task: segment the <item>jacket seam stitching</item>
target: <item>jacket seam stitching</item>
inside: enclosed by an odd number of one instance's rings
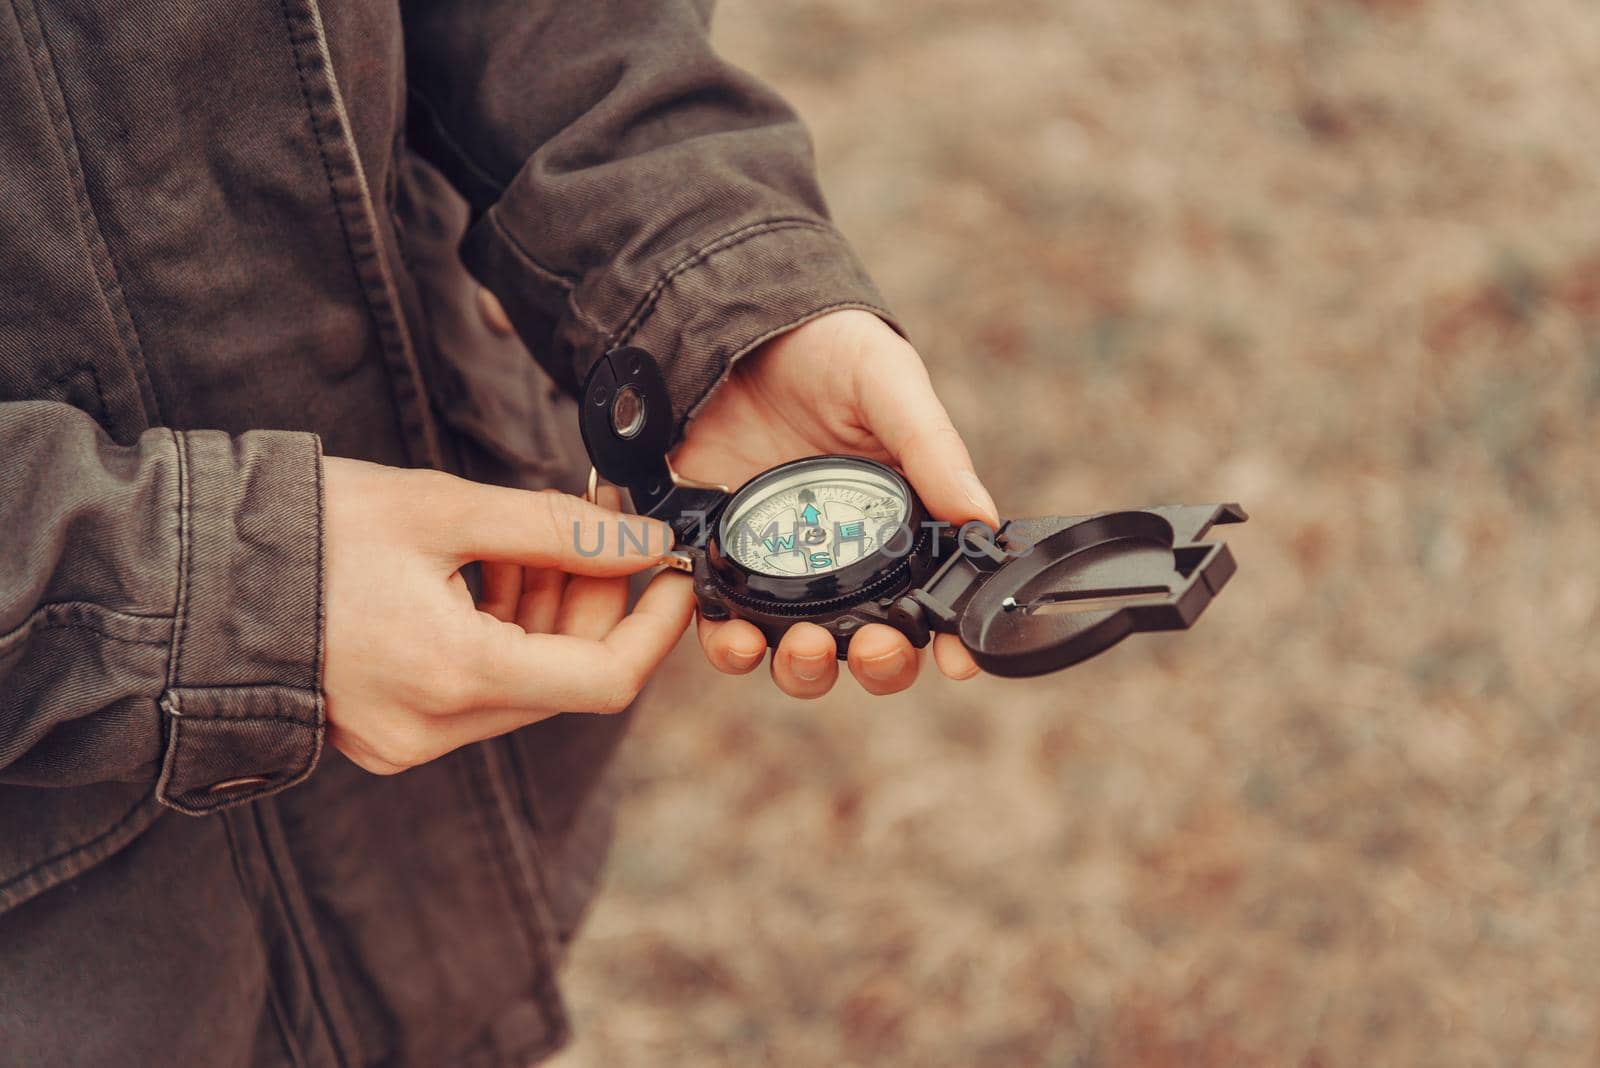
[[[545,281],[553,283],[570,292],[576,288],[580,279],[580,275],[569,275],[547,266],[527,248],[520,238],[503,223],[497,210],[492,209],[484,216],[494,229],[500,233],[520,259],[524,261]],[[601,328],[578,309],[574,308],[575,312],[585,324],[604,333]]]
[[[166,687],[170,689],[176,686],[181,672],[181,656],[186,620],[189,608],[192,565],[191,484],[191,463],[186,434],[172,431],[177,458],[178,500],[178,572],[173,617],[172,648],[167,670]]]
[[[730,354],[721,372],[685,409],[685,420],[692,419],[716,387],[726,379],[737,361],[769,340],[832,312],[849,309],[857,309],[867,311],[884,318],[888,318],[887,310],[871,303],[862,301],[844,300],[823,305],[761,333],[739,346]]]
[[[565,306],[572,318],[604,344],[611,332],[580,305],[578,298],[578,282],[544,265],[528,250],[520,240],[500,219],[497,211],[491,209],[486,216],[486,221],[502,238],[515,256],[538,277],[564,290],[566,294]]]
[[[708,243],[681,259],[666,271],[637,303],[629,317],[613,336],[611,347],[624,345],[641,330],[658,306],[661,295],[678,277],[709,260],[712,256],[739,246],[759,236],[788,229],[805,229],[831,233],[830,227],[810,219],[792,217],[771,219],[737,228]]]
[[[0,649],[7,646],[13,641],[37,629],[82,629],[94,631],[109,639],[134,644],[167,645],[171,638],[126,638],[102,630],[92,622],[36,622],[52,610],[60,608],[86,608],[110,617],[102,625],[108,624],[110,620],[119,619],[135,621],[142,623],[170,621],[172,617],[168,615],[139,615],[120,612],[91,602],[79,601],[60,602],[50,602],[36,606],[30,614],[9,630],[0,635]]]
[[[341,235],[352,270],[356,274],[358,283],[365,289],[356,266],[358,258],[351,236],[348,221],[342,207],[334,169],[316,121],[316,108],[312,100],[298,41],[294,38],[293,15],[288,0],[279,0],[280,11],[291,36],[290,45],[299,89],[323,171],[334,213],[339,223]]]
[[[296,719],[289,719],[294,725],[312,730],[312,747],[305,761],[280,782],[266,782],[266,787],[235,798],[223,798],[210,804],[190,804],[180,798],[190,790],[179,790],[176,797],[171,789],[171,777],[176,774],[178,727],[188,716],[177,716],[173,720],[173,746],[166,751],[166,758],[162,765],[162,778],[157,784],[157,800],[173,811],[186,815],[211,815],[268,798],[306,781],[317,766],[317,760],[322,754],[322,727]],[[203,723],[253,723],[268,716],[251,716],[243,719],[203,719]]]
[[[497,211],[492,209],[485,215],[485,220],[504,241],[516,257],[541,280],[555,285],[566,293],[565,305],[572,318],[597,337],[603,339],[608,338],[611,332],[579,304],[577,294],[579,282],[561,273],[555,271],[539,261],[521,241],[501,220]]]
[[[193,723],[228,724],[271,723],[287,723],[312,729],[318,725],[314,719],[309,720],[283,714],[256,714],[236,716],[196,714],[190,711],[185,711],[180,708],[171,714],[176,718]]]
[[[317,697],[318,722],[323,721],[322,690],[326,615],[325,562],[325,496],[323,455],[320,436],[314,436],[312,441],[317,523],[315,538],[315,576],[316,592],[315,645],[313,671],[313,680]]]
[[[8,648],[14,641],[40,631],[63,630],[79,630],[91,632],[107,640],[125,644],[164,647],[170,643],[168,638],[132,638],[116,635],[90,623],[47,622],[33,623],[31,618],[27,621],[0,637],[0,649]]]
[[[36,605],[29,618],[47,610],[61,608],[82,608],[91,609],[113,617],[135,621],[172,620],[172,613],[156,612],[146,613],[130,612],[105,606],[93,601],[77,600],[43,602]]]
[[[171,612],[126,612],[119,608],[108,608],[97,601],[44,601],[34,605],[34,611],[30,612],[22,622],[1,635],[0,638],[7,638],[36,616],[55,608],[87,608],[120,619],[133,619],[143,623],[149,620],[171,619]]]
[[[289,1025],[288,1015],[283,1003],[276,976],[269,972],[263,982],[269,1007],[277,1033],[292,1066],[300,1068],[307,1063],[303,1052]],[[229,848],[230,858],[241,900],[244,906],[253,916],[257,925],[261,923],[258,911],[246,892],[248,883],[241,854],[241,846],[232,819],[224,817],[220,820]]]
[[[155,791],[157,801],[185,815],[203,816],[247,804],[276,794],[308,779],[315,768],[324,746],[325,733],[320,692],[314,696],[317,713],[311,721],[273,714],[234,717],[218,716],[190,716],[181,709],[181,695],[188,690],[168,690],[162,702],[169,716],[171,731]],[[312,743],[304,761],[281,781],[271,782],[268,788],[237,797],[229,797],[207,805],[184,803],[172,789],[185,720],[210,723],[286,722],[312,731]],[[217,687],[228,689],[248,689],[252,687]],[[276,689],[298,689],[290,687],[272,687]],[[190,790],[180,789],[179,793],[186,794]]]
[[[78,853],[91,848],[118,832],[148,805],[155,795],[153,790],[143,796],[111,826],[92,838],[57,852],[35,863],[28,868],[0,883],[0,896],[4,895],[7,891],[51,865],[69,858]]]
[[[27,0],[40,55],[31,64],[41,85],[41,94],[59,142],[58,146],[72,181],[74,200],[80,226],[84,229],[86,250],[94,264],[101,295],[112,318],[136,379],[142,388],[141,403],[147,395],[156,409],[146,414],[154,424],[162,421],[148,372],[141,338],[128,301],[117,262],[101,227],[84,171],[80,144],[71,106],[64,93],[49,33],[32,0]],[[43,91],[42,82],[46,72],[55,85],[55,95]],[[16,14],[16,0],[11,5]]]
[[[221,683],[217,684],[179,685],[174,690],[190,694],[221,690],[227,691],[283,690],[310,697],[318,695],[320,690],[307,687],[275,682],[256,682],[252,683]]]
[[[528,857],[526,866],[514,856],[519,835],[506,810],[508,801],[496,763],[496,739],[474,746],[478,773],[470,763],[462,766],[479,804],[474,808],[480,817],[479,826],[490,849],[491,864],[498,873],[508,903],[527,942],[533,970],[533,987],[529,992],[539,1010],[547,1032],[556,1033],[565,1027],[552,954],[555,950],[553,932],[541,921],[540,908],[548,909],[547,889],[534,857]],[[504,851],[496,840],[495,830],[504,836]],[[529,827],[527,837],[536,838],[536,833]]]
[[[173,715],[173,739],[166,756],[157,789],[157,798],[162,804],[182,814],[197,817],[213,814],[270,797],[307,779],[315,767],[323,747],[323,731],[318,724],[278,717],[244,717],[236,720],[187,716],[175,711]],[[198,719],[202,722],[230,722],[285,721],[313,731],[313,742],[306,760],[283,780],[269,782],[266,788],[240,796],[224,798],[209,804],[189,804],[180,799],[190,791],[181,789],[174,795],[172,779],[176,772],[176,762],[182,723],[190,719]]]
[[[316,109],[312,100],[304,66],[300,56],[298,45],[291,36],[290,44],[294,60],[297,82],[308,117],[312,119],[312,133],[336,215],[339,221],[341,236],[353,266],[357,258],[345,214],[340,208],[340,199],[336,185],[336,177],[322,137],[316,126],[314,118]],[[280,11],[292,34],[293,13],[289,10],[289,0],[280,0]]]
[[[377,212],[344,107],[316,0],[304,0],[302,13],[291,12],[289,0],[280,0],[279,7],[289,39],[289,46],[312,137],[316,144],[331,202],[338,219],[350,266],[384,357],[391,396],[409,455],[436,468],[440,463],[440,446],[430,420],[420,371],[399,296],[384,256]],[[370,281],[364,274],[363,257],[356,248],[346,210],[350,198],[341,193],[323,129],[325,114],[312,97],[297,19],[309,20],[315,55],[326,74],[326,92],[332,101],[332,116],[338,137],[346,143],[350,154],[352,175],[360,190],[355,200],[371,231],[380,295],[375,298]],[[394,367],[389,332],[400,350],[400,368]],[[413,395],[403,396],[396,372],[403,372],[410,380],[406,390]],[[421,436],[422,456],[416,456],[415,436]]]
[[[269,877],[273,884],[284,921],[294,938],[298,958],[305,971],[305,979],[326,1029],[329,1047],[335,1062],[342,1067],[350,1062],[333,1022],[333,1013],[323,990],[323,977],[319,975],[311,954],[309,939],[302,926],[293,904],[288,899],[288,890],[272,844],[268,840],[261,806],[253,806],[251,812],[262,846],[262,851]]]

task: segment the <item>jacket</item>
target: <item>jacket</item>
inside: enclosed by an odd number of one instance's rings
[[[388,779],[367,775],[323,743],[321,455],[448,469],[485,482],[568,486],[581,458],[559,440],[574,416],[562,396],[607,348],[639,343],[662,359],[679,419],[688,417],[742,352],[834,307],[878,307],[881,299],[830,221],[813,177],[807,135],[784,103],[709,48],[706,6],[682,0],[385,3],[378,0],[289,0],[221,5],[185,0],[14,0],[0,9],[0,478],[0,1062],[24,1064],[526,1064],[557,1047],[567,1033],[554,974],[596,880],[609,831],[604,772],[626,719],[565,715]],[[483,314],[482,291],[494,293],[510,321]]]

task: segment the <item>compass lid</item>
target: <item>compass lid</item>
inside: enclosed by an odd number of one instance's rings
[[[720,487],[696,486],[676,479],[666,458],[675,441],[675,426],[670,397],[663,373],[653,357],[643,348],[626,347],[608,351],[592,368],[584,383],[579,403],[580,431],[596,474],[627,490],[637,513],[669,522],[680,541],[692,544],[704,537],[705,519],[727,496]]]
[[[1226,543],[1201,540],[1214,524],[1243,522],[1247,516],[1236,503],[1165,507],[1082,516],[1014,520],[1004,525],[992,543],[971,537],[921,588],[907,595],[932,629],[957,633],[983,670],[1001,676],[1027,676],[1051,672],[1089,658],[1134,632],[1188,629],[1232,575],[1236,567]]]
[[[666,457],[673,443],[674,424],[669,393],[661,370],[649,353],[634,346],[609,351],[596,363],[585,380],[580,405],[580,429],[587,452],[600,477],[629,490],[641,512],[648,511],[646,501],[664,496],[673,483]]]

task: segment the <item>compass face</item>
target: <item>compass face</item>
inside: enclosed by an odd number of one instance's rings
[[[750,482],[730,502],[720,526],[718,539],[726,556],[750,571],[772,576],[805,576],[827,573],[857,562],[879,551],[907,520],[911,508],[904,482],[887,470],[867,461],[838,457],[824,457],[779,468]]]

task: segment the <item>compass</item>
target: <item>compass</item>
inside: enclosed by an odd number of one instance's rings
[[[744,619],[757,626],[773,648],[792,624],[808,620],[829,630],[843,659],[854,633],[871,622],[893,626],[920,648],[937,632],[956,633],[982,669],[1001,676],[1038,675],[1075,664],[1137,632],[1188,629],[1236,570],[1227,544],[1206,538],[1213,526],[1247,518],[1237,504],[1173,505],[1095,514],[1008,520],[997,531],[977,523],[956,527],[933,520],[903,475],[870,458],[832,454],[803,458],[766,470],[736,489],[689,482],[673,474],[666,456],[674,442],[674,422],[664,377],[651,354],[635,346],[610,351],[590,372],[581,395],[580,426],[597,476],[627,489],[638,513],[668,522],[678,542],[669,564],[692,574],[700,615],[709,620]]]

